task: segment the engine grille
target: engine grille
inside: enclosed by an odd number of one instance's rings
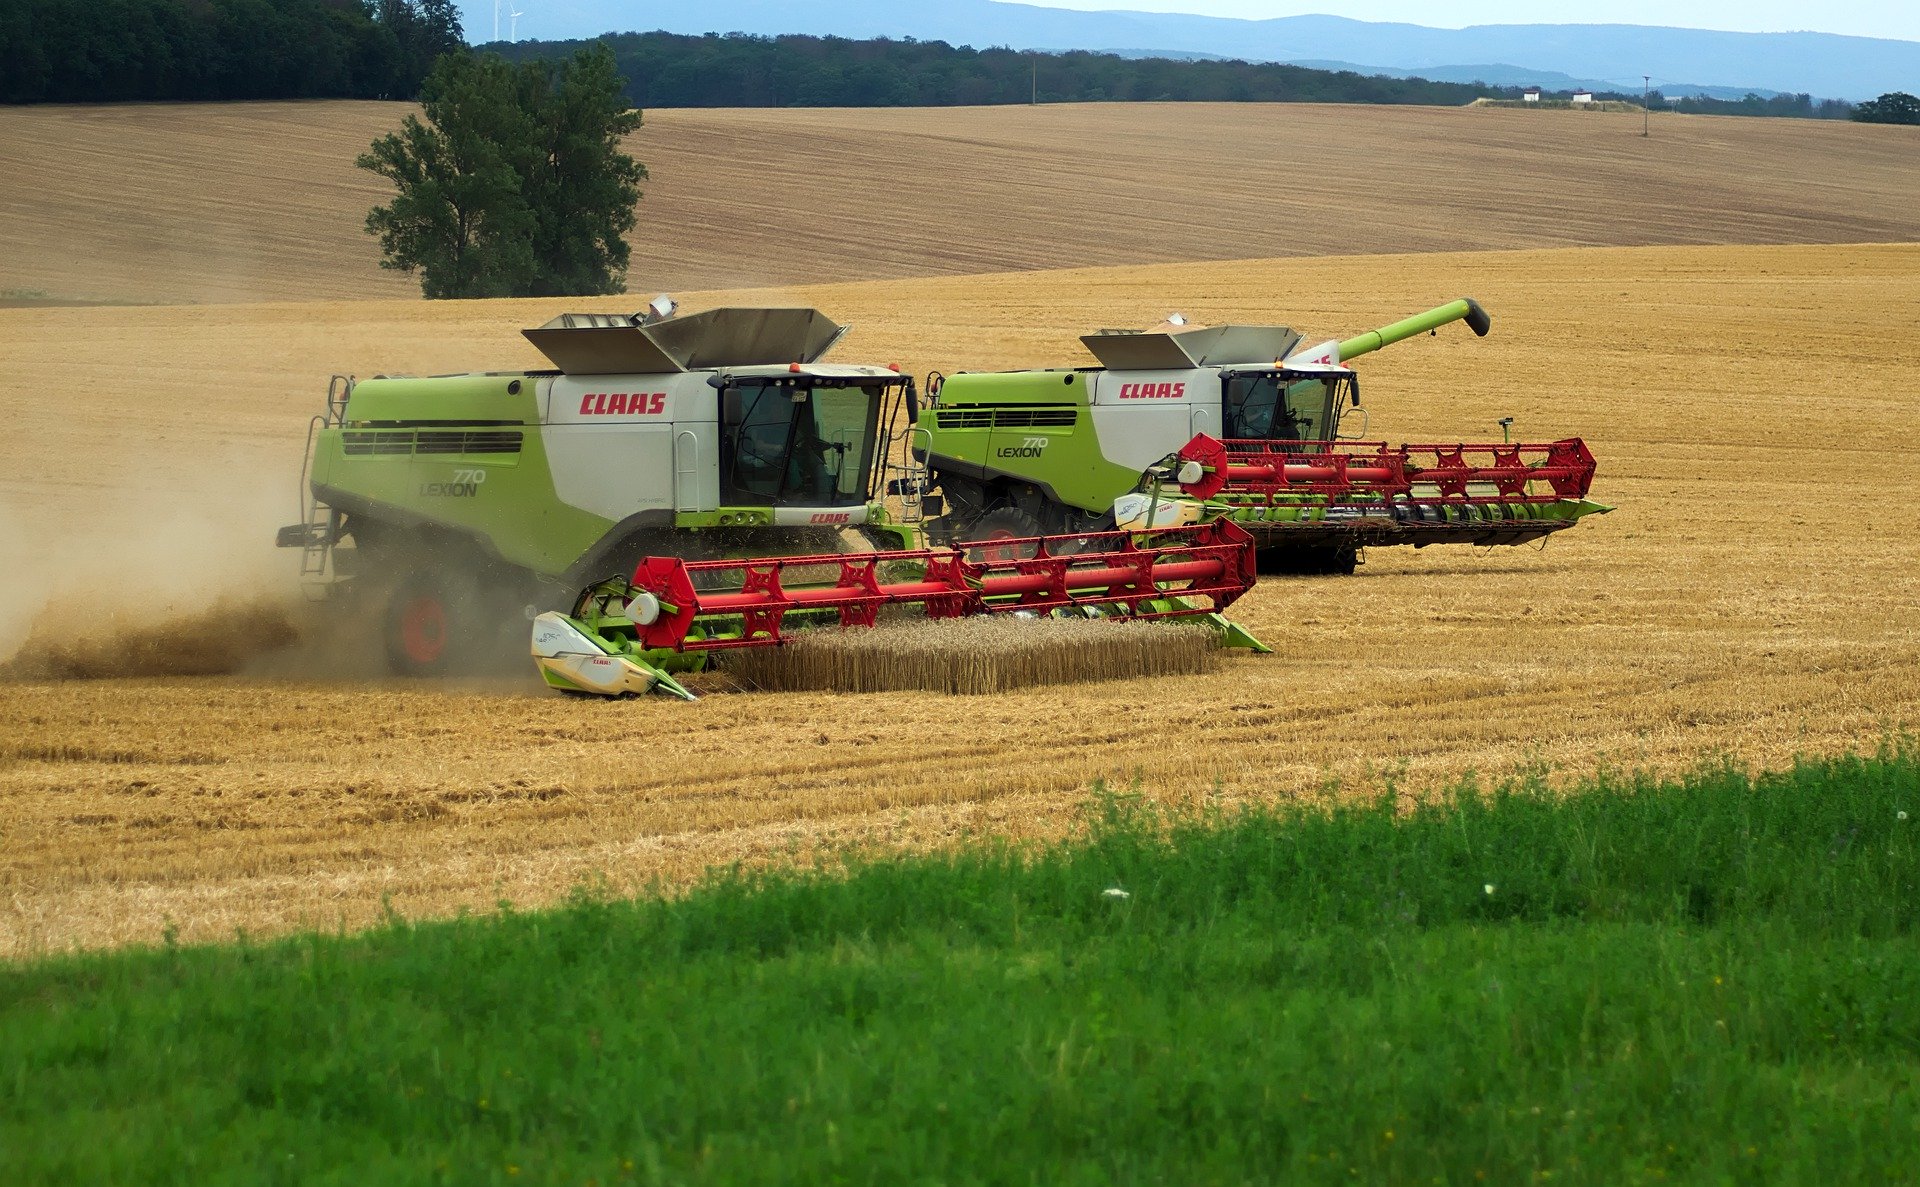
[[[485,429],[444,430],[349,430],[342,433],[342,451],[348,457],[374,457],[519,454],[523,447],[523,432]]]
[[[936,423],[939,428],[949,429],[1072,427],[1078,420],[1078,407],[1073,405],[1022,405],[974,405],[936,409]]]

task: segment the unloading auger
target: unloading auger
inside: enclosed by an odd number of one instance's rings
[[[890,608],[916,609],[931,619],[1000,614],[1147,620],[1197,617],[1223,632],[1224,645],[1266,650],[1246,632],[1220,615],[1256,581],[1253,538],[1229,519],[1135,532],[1116,530],[994,541],[992,548],[963,547],[715,561],[652,556],[641,560],[630,579],[607,580],[584,590],[570,615],[546,612],[533,621],[533,655],[547,684],[562,691],[615,697],[653,692],[696,699],[674,674],[702,669],[709,654],[732,649],[782,645],[798,630],[871,627]],[[804,570],[838,569],[832,581],[806,581]]]

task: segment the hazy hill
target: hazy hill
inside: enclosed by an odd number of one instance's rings
[[[1284,64],[1322,70],[1451,83],[1480,83],[1503,87],[1525,87],[1538,86],[1550,92],[1584,89],[1599,92],[1636,89],[1618,80],[1584,79],[1554,71],[1546,71],[1500,63],[1432,66],[1414,70],[1333,60],[1308,58],[1290,60]],[[1701,96],[1721,100],[1740,100],[1752,93],[1766,99],[1783,93],[1768,88],[1703,86],[1684,82],[1663,82],[1660,92],[1667,98]],[[1229,56],[1192,51],[1119,48],[1104,51],[1127,59],[1158,58],[1179,61],[1228,61]],[[1065,53],[1065,48],[1050,47],[1048,52]]]
[[[1597,92],[1622,91],[1637,95],[1642,87],[1623,80],[1580,78],[1557,71],[1540,70],[1500,63],[1434,66],[1410,69],[1319,59],[1307,59],[1288,63],[1308,68],[1401,78],[1418,78],[1436,82],[1485,83],[1494,86],[1540,87],[1550,92],[1584,89]],[[1659,85],[1659,91],[1667,98],[1701,96],[1721,100],[1739,100],[1752,93],[1767,99],[1784,93],[1770,88],[1713,86],[1681,82],[1668,82]]]
[[[680,33],[731,32],[910,37],[978,46],[1176,51],[1280,61],[1333,60],[1415,72],[1479,63],[1503,63],[1636,89],[1644,73],[1663,83],[1798,93],[1859,100],[1891,90],[1920,90],[1920,43],[1811,33],[1751,34],[1612,24],[1490,25],[1454,30],[1322,16],[1299,16],[1256,21],[1174,14],[1066,11],[990,0],[945,0],[938,6],[904,5],[892,0],[668,0],[636,6],[606,0],[541,0],[526,5],[517,27],[520,37],[558,39],[655,28]],[[468,37],[481,42],[494,36],[494,9],[480,0],[465,0],[464,13]],[[499,36],[508,35],[510,6],[502,5]]]

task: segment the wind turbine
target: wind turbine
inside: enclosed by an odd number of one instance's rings
[[[510,10],[510,40],[517,42],[517,20],[520,16],[525,15],[523,12]]]

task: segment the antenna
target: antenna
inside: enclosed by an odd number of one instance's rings
[[[525,14],[523,12],[510,10],[510,40],[517,42],[517,19]]]

